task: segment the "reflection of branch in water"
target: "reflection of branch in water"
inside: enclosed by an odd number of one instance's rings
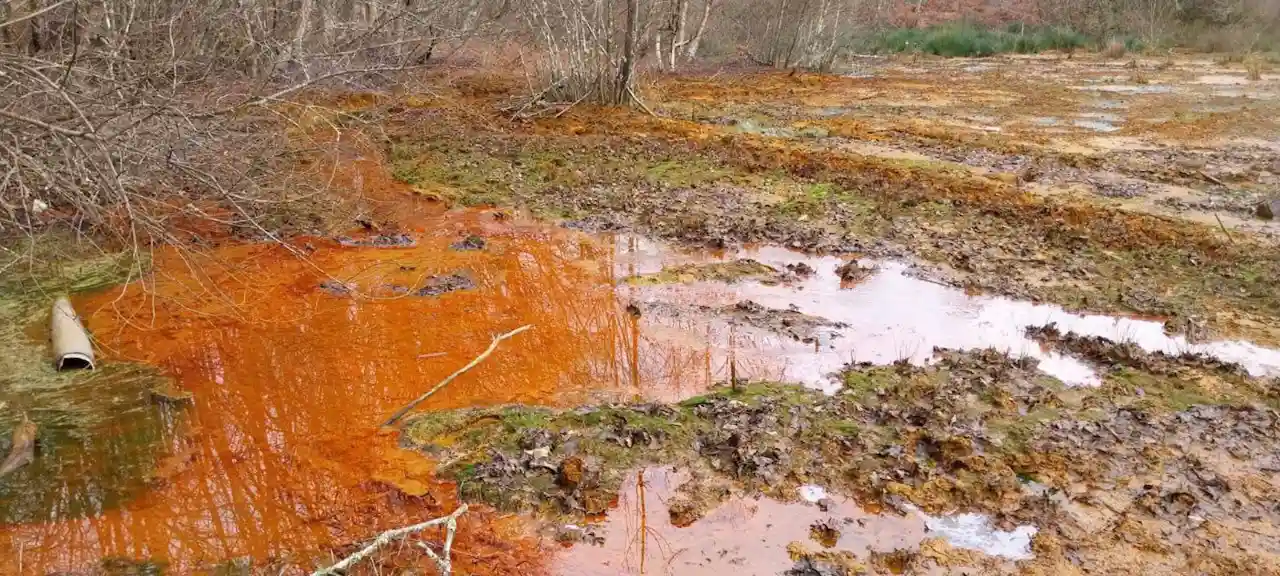
[[[675,550],[663,535],[661,529],[649,525],[648,518],[647,502],[655,494],[649,494],[651,486],[645,478],[645,470],[641,469],[637,474],[636,489],[636,498],[629,500],[623,499],[624,504],[638,505],[639,527],[634,532],[635,536],[628,539],[623,556],[629,564],[636,543],[639,543],[639,574],[645,574],[649,567],[647,561],[649,540],[653,538],[656,551],[666,567],[662,572],[666,574],[672,573],[670,566],[685,549]],[[631,533],[634,519],[629,513],[623,516],[628,524],[627,532]],[[628,566],[625,573],[631,573],[637,566]],[[659,485],[665,484],[668,480],[658,479]],[[662,502],[662,511],[666,509],[665,502]],[[657,497],[662,501],[661,489]]]
[[[730,383],[731,389],[735,392],[739,390],[739,385],[737,373],[736,348],[736,322],[730,322],[729,341],[729,357]]]
[[[638,472],[637,489],[639,497],[640,511],[641,556],[640,559],[640,573],[644,575],[647,550],[647,509],[645,499],[645,491],[644,470],[642,469]]]

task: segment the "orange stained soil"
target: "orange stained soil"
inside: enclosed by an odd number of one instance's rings
[[[650,373],[665,374],[659,386],[683,386],[682,373],[706,375],[706,357],[642,353],[637,320],[616,295],[614,248],[580,234],[475,211],[445,213],[423,202],[410,233],[417,245],[405,248],[346,247],[326,238],[295,243],[306,260],[275,244],[231,244],[202,254],[165,248],[156,255],[152,278],[78,300],[75,304],[105,352],[106,361],[132,360],[158,366],[196,399],[184,429],[157,468],[152,488],[135,500],[96,516],[18,525],[0,529],[0,573],[42,574],[58,570],[84,571],[106,557],[165,560],[174,572],[187,573],[233,558],[310,567],[329,560],[332,548],[363,541],[377,532],[444,514],[456,507],[452,487],[435,483],[427,459],[396,447],[396,434],[378,430],[382,420],[486,349],[492,336],[529,323],[534,328],[502,343],[492,356],[425,402],[419,410],[513,403],[560,405],[637,396],[688,396],[701,390],[642,390],[642,380]],[[464,517],[454,560],[465,573],[518,574],[542,571],[539,548],[515,521],[475,509]],[[412,293],[435,277],[456,273],[470,278],[476,287],[428,297]],[[486,238],[485,250],[456,250],[448,247],[472,233]],[[636,361],[641,354],[655,358],[653,366]]]

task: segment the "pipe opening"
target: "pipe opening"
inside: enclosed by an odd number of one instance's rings
[[[94,370],[94,365],[93,360],[85,355],[77,353],[69,353],[58,359],[57,368],[59,371],[70,370]]]

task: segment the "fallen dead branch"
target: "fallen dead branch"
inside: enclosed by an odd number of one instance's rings
[[[446,539],[443,548],[441,557],[424,544],[419,544],[437,564],[443,576],[451,575],[451,548],[457,527],[457,518],[468,510],[468,504],[463,504],[450,515],[425,522],[384,532],[374,539],[370,544],[333,565],[313,572],[311,576],[323,576],[343,573],[352,566],[364,559],[381,547],[393,541],[434,526],[444,524],[447,530]]]
[[[1221,229],[1229,242],[1233,244],[1235,243],[1233,238],[1217,212],[1215,210],[1214,215],[1216,220]]]
[[[11,449],[9,455],[0,466],[0,478],[30,463],[34,458],[34,449],[37,427],[24,413],[22,421],[15,428],[13,432]]]
[[[1198,171],[1199,175],[1206,180],[1210,182],[1224,187],[1228,187],[1222,180],[1211,175],[1203,171]]]
[[[476,366],[491,354],[497,347],[500,342],[532,328],[532,325],[526,325],[506,333],[495,336],[487,349],[469,363],[453,373],[427,392],[394,413],[383,425],[390,426],[394,424],[411,410],[458,377]]]

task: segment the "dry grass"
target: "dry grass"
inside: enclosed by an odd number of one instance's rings
[[[1248,80],[1253,81],[1260,81],[1262,78],[1262,68],[1263,60],[1256,56],[1250,56],[1244,60],[1244,64],[1246,71]]]

